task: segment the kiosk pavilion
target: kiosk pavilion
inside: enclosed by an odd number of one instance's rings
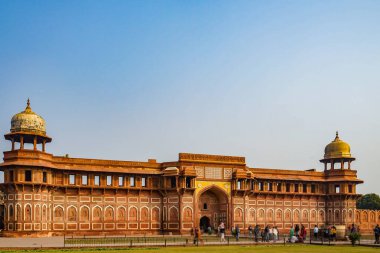
[[[4,183],[0,184],[4,197],[2,222],[4,227],[3,236],[47,236],[67,234],[97,235],[110,234],[188,234],[195,226],[216,228],[222,220],[228,228],[237,225],[244,230],[250,225],[258,224],[262,227],[266,225],[277,226],[280,231],[288,230],[294,224],[303,224],[308,228],[326,225],[348,225],[353,223],[360,224],[362,230],[371,229],[373,224],[380,221],[380,212],[356,209],[356,201],[360,195],[356,194],[356,185],[364,182],[357,178],[357,171],[352,168],[351,164],[355,159],[350,152],[350,146],[339,138],[338,133],[333,141],[326,146],[324,157],[321,161],[324,165],[324,171],[308,170],[302,171],[255,168],[247,166],[244,157],[201,154],[180,153],[177,161],[164,162],[160,163],[153,159],[146,161],[124,161],[89,159],[55,156],[46,152],[46,145],[53,140],[46,133],[45,120],[31,110],[29,99],[25,110],[12,117],[10,133],[5,134],[5,139],[11,142],[11,150],[4,152],[4,161],[0,166],[0,170],[4,172]],[[25,144],[33,147],[28,150]]]

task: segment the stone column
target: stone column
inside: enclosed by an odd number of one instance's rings
[[[37,138],[35,135],[33,142],[34,147],[33,145],[33,148],[35,152],[37,149]]]
[[[20,150],[23,150],[24,148],[24,137],[22,136],[20,136]]]

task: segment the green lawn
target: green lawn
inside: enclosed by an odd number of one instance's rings
[[[353,247],[351,246],[326,246],[304,245],[289,245],[285,246],[275,245],[267,246],[261,245],[259,246],[217,246],[195,247],[178,247],[156,248],[142,248],[122,249],[118,248],[80,249],[45,250],[0,250],[2,252],[11,253],[11,252],[56,253],[64,252],[83,253],[105,252],[114,253],[179,253],[177,252],[186,253],[201,253],[205,252],[210,253],[250,253],[254,252],[271,253],[321,253],[319,252],[328,253],[335,253],[339,252],[350,253],[368,253],[373,252],[380,253],[380,248],[374,248],[358,246]]]

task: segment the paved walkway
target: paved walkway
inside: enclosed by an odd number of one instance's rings
[[[60,248],[64,247],[64,239],[63,235],[58,237],[29,238],[12,238],[0,237],[0,248]],[[73,245],[67,244],[66,247],[127,247],[132,246],[128,243],[99,244],[95,243],[94,244],[84,245]],[[134,242],[133,245],[134,247],[155,246],[162,247],[166,245],[163,242],[149,243],[140,243]],[[229,245],[238,245],[257,244],[252,241],[241,241],[237,242],[234,240],[230,240]],[[227,245],[227,242],[221,243],[218,241],[205,241],[199,245]],[[185,240],[182,242],[168,242],[166,246],[183,246],[186,244]],[[380,245],[374,245],[372,240],[362,240],[360,244],[365,245],[379,247]],[[344,241],[339,241],[337,242],[331,242],[331,244],[341,245],[348,244],[349,246],[350,242]],[[265,243],[267,242],[259,242],[258,245],[273,244],[273,242]],[[321,244],[321,241],[312,241],[313,244]],[[193,246],[192,241],[188,241],[187,246]],[[283,240],[279,240],[276,244],[284,244]],[[309,244],[310,242],[309,240],[304,243]],[[324,244],[328,244],[328,242],[324,242]]]
[[[60,237],[54,237],[32,238],[12,238],[0,237],[0,248],[42,248],[53,247],[57,248],[65,246],[64,245],[64,237],[58,236]]]

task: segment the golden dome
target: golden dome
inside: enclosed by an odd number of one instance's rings
[[[38,134],[41,135],[46,135],[46,124],[44,119],[40,116],[33,112],[30,106],[30,101],[28,98],[27,105],[27,106],[24,111],[21,112],[13,116],[11,120],[11,133],[19,132],[32,133]]]
[[[350,147],[351,146],[347,143],[339,139],[338,132],[336,132],[336,136],[334,140],[329,144],[325,147],[325,152],[324,159],[337,158],[351,158]]]

